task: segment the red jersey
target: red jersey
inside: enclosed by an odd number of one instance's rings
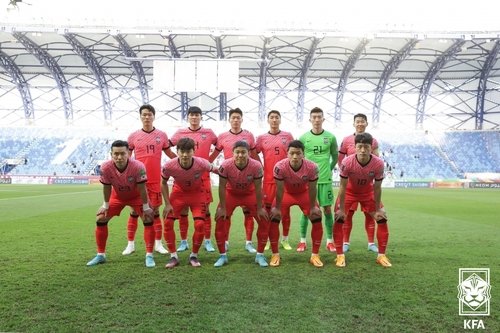
[[[339,159],[338,164],[340,165],[345,157],[348,156],[352,155],[356,153],[355,143],[355,139],[356,133],[354,133],[354,134],[346,136],[342,141],[342,142],[339,148]],[[372,146],[372,151],[378,149],[378,144],[377,140],[373,137]]]
[[[154,184],[158,186],[157,191],[158,193],[160,191],[161,171],[161,165],[162,151],[170,147],[167,134],[164,132],[155,128],[151,132],[147,132],[142,129],[136,131],[130,134],[128,138],[129,149],[134,152],[135,159],[144,163],[148,174],[148,184]]]
[[[119,171],[112,160],[105,161],[101,166],[100,182],[105,185],[111,185],[112,189],[115,193],[117,198],[122,201],[127,201],[140,198],[140,193],[138,190],[137,184],[146,182],[148,180],[144,164],[140,161],[129,159],[128,163],[123,171]]]
[[[288,144],[293,140],[292,133],[281,131],[276,134],[266,133],[257,137],[256,142],[256,153],[263,153],[264,175],[263,183],[274,183],[273,169],[277,162],[287,157]]]
[[[214,132],[210,129],[201,127],[196,130],[189,129],[191,128],[178,129],[170,139],[171,146],[176,146],[178,142],[181,138],[186,137],[193,139],[195,142],[195,156],[204,158],[208,160],[209,158],[211,147],[217,145],[217,137]]]
[[[254,135],[250,132],[246,130],[242,130],[236,134],[230,131],[224,132],[219,135],[217,139],[217,143],[215,149],[219,151],[222,151],[225,159],[230,159],[233,155],[233,148],[234,144],[238,141],[243,141],[247,142],[251,150],[255,149],[255,140]]]
[[[358,162],[356,154],[348,156],[344,159],[340,167],[340,177],[344,178],[348,178],[348,185],[347,183],[346,193],[354,195],[365,196],[373,195],[373,187],[374,181],[382,181],[384,177],[384,161],[380,158],[372,154],[370,160],[366,165],[362,165]]]
[[[297,171],[292,168],[288,159],[283,159],[276,164],[274,170],[274,178],[277,180],[284,181],[284,186],[285,192],[292,194],[297,193],[301,193],[307,191],[309,187],[309,182],[317,181],[319,176],[319,170],[317,164],[311,161],[304,159],[302,164]]]
[[[163,167],[161,176],[167,180],[171,177],[175,178],[173,187],[181,190],[187,192],[199,191],[202,187],[202,177],[204,173],[212,170],[212,165],[207,160],[200,157],[193,157],[193,164],[187,169],[182,167],[179,162],[179,157],[166,161]]]
[[[232,194],[242,194],[247,195],[251,192],[255,192],[254,179],[262,179],[263,175],[263,169],[261,164],[256,160],[249,158],[248,163],[243,169],[239,169],[236,165],[233,158],[230,158],[223,161],[219,168],[219,177],[227,179],[227,190]]]

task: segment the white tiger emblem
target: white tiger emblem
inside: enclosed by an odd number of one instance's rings
[[[467,306],[474,311],[475,311],[480,307],[490,300],[491,296],[490,291],[491,287],[488,283],[475,273],[472,274],[458,286],[458,299]]]

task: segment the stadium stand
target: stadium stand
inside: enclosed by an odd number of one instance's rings
[[[411,133],[397,134],[376,134],[380,147],[380,154],[386,163],[386,171],[392,173],[396,179],[404,180],[456,179],[464,177],[464,173],[500,172],[500,131],[454,131],[432,134],[422,131],[416,131]],[[112,133],[108,130],[93,131],[91,137],[88,130],[80,129],[39,129],[3,128],[0,137],[0,168],[3,174],[22,175],[90,175],[95,174],[99,164],[104,160],[108,159],[109,143],[115,139],[127,137],[124,133]],[[7,165],[7,159],[16,159],[23,162],[17,165]]]

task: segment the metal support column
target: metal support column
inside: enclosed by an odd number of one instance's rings
[[[484,112],[484,103],[486,94],[488,78],[493,67],[493,66],[497,60],[498,55],[500,51],[500,40],[497,40],[494,46],[490,52],[483,66],[481,71],[481,75],[479,80],[477,94],[477,98],[475,114],[475,130],[483,130]]]
[[[296,112],[296,119],[298,123],[302,123],[303,119],[305,105],[304,104],[305,97],[305,93],[307,89],[307,77],[308,73],[313,61],[315,53],[319,43],[320,43],[321,39],[317,38],[313,38],[312,43],[302,65],[298,88],[298,100]]]
[[[417,129],[422,129],[425,115],[425,106],[426,100],[430,90],[430,88],[440,71],[451,58],[461,50],[461,46],[466,42],[463,40],[455,40],[452,46],[451,46],[446,50],[436,59],[427,72],[423,82],[421,86],[418,101],[416,113],[416,121],[415,125]]]
[[[109,124],[112,120],[112,110],[108,87],[106,78],[102,67],[95,58],[92,53],[90,49],[85,47],[82,43],[78,41],[75,34],[68,33],[64,36],[72,46],[74,51],[82,58],[87,66],[92,72],[96,78],[97,84],[101,94],[103,106],[104,116],[105,121]]]

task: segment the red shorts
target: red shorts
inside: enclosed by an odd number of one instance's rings
[[[137,195],[137,198],[133,199],[126,200],[122,200],[117,197],[113,191],[110,198],[109,204],[109,208],[107,212],[107,218],[111,218],[115,216],[119,216],[124,207],[127,206],[131,207],[135,212],[141,216],[143,216],[143,205],[141,197]]]
[[[309,204],[309,192],[305,191],[300,193],[296,193],[290,194],[285,191],[283,195],[281,210],[282,214],[286,216],[290,214],[290,206],[298,205],[303,213],[308,216],[311,208]]]
[[[212,202],[213,202],[212,190],[211,186],[211,182],[209,177],[205,178],[204,178],[202,182],[203,185],[202,185],[206,195],[206,203],[208,204]]]
[[[232,194],[226,191],[226,213],[228,218],[231,216],[235,208],[239,206],[244,207],[249,211],[251,215],[255,217],[257,216],[257,212],[256,195],[253,191],[246,194]]]
[[[161,206],[162,204],[162,196],[161,192],[157,192],[153,191],[148,188],[147,187],[149,204],[151,207],[152,208],[156,208]]]
[[[274,202],[276,194],[276,183],[272,182],[274,183],[263,183],[262,188],[263,197],[263,201],[265,205],[270,205]]]
[[[182,211],[188,208],[191,210],[193,218],[205,218],[207,205],[199,196],[199,192],[184,192],[175,188],[171,192],[169,199],[171,204],[173,208],[173,213],[169,216],[172,216],[177,219],[180,217]]]
[[[374,198],[373,194],[368,196],[357,196],[346,193],[344,209],[346,213],[350,210],[356,210],[359,202],[362,212],[368,212],[368,213],[376,211]],[[338,196],[335,205],[336,209],[340,208],[339,207],[339,199]],[[383,209],[383,205],[381,201],[380,206]]]

